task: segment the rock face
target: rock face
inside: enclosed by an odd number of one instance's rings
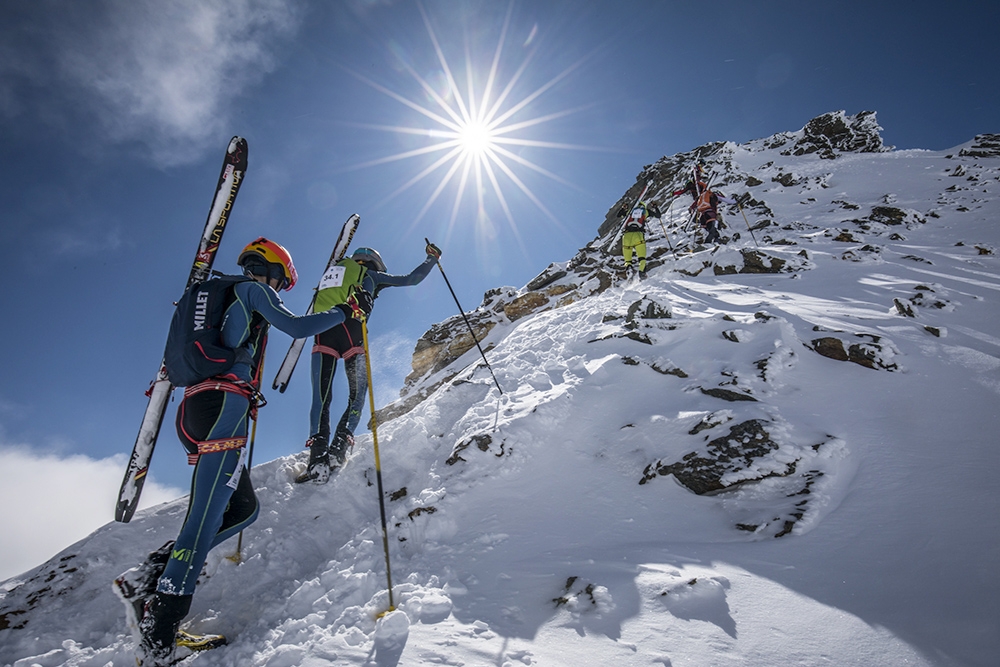
[[[855,262],[876,263],[882,261],[880,237],[899,241],[906,232],[925,223],[929,213],[898,207],[888,194],[859,219],[862,205],[842,199],[832,199],[832,205],[847,212],[840,225],[823,229],[804,221],[778,220],[766,201],[768,188],[797,188],[805,198],[828,187],[828,175],[814,169],[800,173],[770,161],[756,167],[753,174],[742,170],[733,156],[738,149],[751,152],[774,151],[793,156],[811,155],[832,159],[845,152],[871,153],[891,150],[883,144],[875,112],[863,111],[853,116],[837,110],[811,119],[800,131],[783,133],[738,147],[728,142],[713,142],[644,166],[633,185],[608,210],[598,228],[598,236],[568,261],[551,264],[522,288],[503,287],[487,291],[481,304],[463,318],[457,315],[431,327],[416,343],[410,372],[397,402],[378,412],[381,422],[407,412],[443,384],[453,380],[462,369],[455,363],[480,343],[486,352],[505,328],[539,312],[556,309],[601,293],[625,278],[618,233],[622,221],[617,212],[631,206],[649,184],[645,200],[666,213],[664,230],[652,219],[646,236],[654,241],[648,247],[647,270],[653,270],[669,262],[673,271],[682,276],[797,273],[815,268],[815,260],[802,245],[802,234],[818,235],[847,244],[839,259]],[[753,247],[745,243],[705,247],[699,231],[679,213],[692,203],[688,194],[672,197],[691,177],[693,164],[703,161],[717,193],[739,198],[740,205],[720,205],[724,232],[736,240],[741,235],[753,237]],[[886,340],[826,338],[815,339],[809,347],[822,355],[880,370],[896,370],[892,344]],[[643,313],[630,313],[624,337],[648,343],[635,324],[637,318],[670,317],[669,308],[658,314],[653,304],[642,304]],[[1000,155],[1000,135],[983,134],[962,155]],[[911,300],[894,306],[905,317],[918,302]],[[655,241],[666,232],[673,245]],[[465,356],[463,368],[478,362],[471,356]],[[725,396],[725,400],[754,400],[741,396]],[[953,175],[965,175],[960,164]]]
[[[782,153],[797,156],[819,152],[820,157],[827,159],[835,159],[838,152],[881,152],[889,150],[883,143],[880,133],[882,128],[877,124],[875,111],[864,111],[854,116],[848,116],[843,110],[825,114],[810,120],[802,130],[802,135],[793,146]]]

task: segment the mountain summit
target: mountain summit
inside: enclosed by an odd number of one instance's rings
[[[231,644],[186,660],[191,665],[650,665],[992,665],[999,653],[1000,514],[993,471],[999,467],[1000,265],[996,219],[1000,213],[1000,135],[984,134],[950,151],[895,150],[883,145],[875,114],[834,112],[812,120],[801,129],[741,144],[717,142],[646,165],[574,257],[552,263],[525,286],[491,289],[476,310],[433,326],[419,339],[401,398],[377,412],[396,610],[380,618],[388,604],[371,437],[360,437],[348,464],[324,487],[295,485],[305,457],[297,453],[253,468],[262,516],[244,535],[241,563],[227,559],[237,545],[222,545],[210,555],[188,624],[193,632],[223,632]],[[121,606],[109,590],[112,578],[175,535],[186,505],[182,499],[139,513],[131,524],[109,524],[32,571],[4,583],[0,595],[0,665],[129,665],[132,649]],[[623,271],[616,213],[648,186],[646,200],[664,213],[647,226],[648,278],[639,282]],[[688,193],[675,197],[700,159],[711,186],[742,203],[722,206],[724,244],[708,244],[690,218]]]

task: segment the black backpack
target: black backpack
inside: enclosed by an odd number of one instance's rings
[[[221,328],[226,310],[234,298],[233,288],[238,283],[251,280],[243,276],[220,275],[219,277],[196,283],[188,289],[177,303],[170,327],[164,357],[164,365],[170,382],[175,386],[191,386],[217,375],[224,374],[232,367],[236,359],[236,351],[223,345],[221,338]]]

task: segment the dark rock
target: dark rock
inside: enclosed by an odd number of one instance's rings
[[[835,337],[825,337],[816,339],[811,342],[813,350],[825,357],[840,361],[848,361],[848,355],[841,340]]]
[[[681,462],[665,465],[659,463],[647,467],[640,485],[658,476],[673,475],[682,485],[698,495],[714,493],[732,487],[723,484],[721,480],[726,474],[751,467],[755,460],[766,456],[780,447],[772,439],[765,427],[765,422],[754,419],[732,426],[728,435],[710,441],[703,456],[692,452],[682,458]],[[787,466],[783,474],[794,472],[795,466],[793,462]],[[768,477],[778,473],[770,473],[761,477]]]
[[[699,388],[703,394],[731,402],[746,401],[756,402],[757,399],[746,394],[722,388]]]
[[[883,152],[890,149],[884,146],[880,133],[882,128],[878,125],[874,111],[864,111],[854,116],[847,116],[843,110],[821,115],[809,121],[803,129],[802,136],[792,148],[782,153],[798,156],[818,152],[821,158],[832,159],[837,157],[836,151],[845,152]]]
[[[974,140],[974,145],[967,149],[962,149],[959,154],[965,157],[1000,157],[1000,134],[982,134],[976,136]]]

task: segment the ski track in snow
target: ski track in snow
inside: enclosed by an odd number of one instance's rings
[[[472,350],[450,366],[458,375],[409,413],[378,426],[396,610],[380,618],[389,606],[371,437],[361,434],[347,465],[325,486],[295,485],[306,458],[301,452],[258,466],[252,474],[261,504],[260,519],[244,534],[241,563],[233,563],[234,539],[211,553],[189,617],[189,630],[225,633],[231,645],[184,661],[191,666],[468,665],[988,665],[1000,651],[997,562],[1000,552],[1000,510],[995,492],[997,396],[1000,392],[1000,260],[976,247],[997,248],[999,203],[984,193],[947,192],[956,165],[977,166],[980,184],[1000,173],[999,159],[947,159],[944,152],[915,151],[794,158],[755,144],[728,146],[734,167],[765,182],[753,190],[791,230],[766,230],[797,245],[761,247],[802,267],[786,274],[688,276],[673,271],[740,256],[733,246],[668,260],[643,283],[622,283],[598,295],[497,326],[483,342],[504,396]],[[131,525],[108,524],[38,568],[2,585],[0,663],[16,667],[132,665],[132,644],[109,582],[177,533],[187,503],[184,498],[137,514]],[[722,478],[731,488],[715,495],[696,496],[667,475],[642,479],[653,464],[677,462],[751,418],[765,423],[778,448]],[[898,228],[904,242],[879,234],[853,244],[831,239],[849,221],[884,203],[936,216]],[[879,370],[820,356],[810,347],[825,335],[878,347]],[[670,317],[629,320],[629,307],[642,300],[669,309]],[[786,188],[769,180],[783,169],[806,183]],[[704,393],[721,388],[747,398],[730,402]],[[844,257],[867,242],[881,252]],[[893,300],[913,306],[915,317],[903,316]],[[730,234],[744,221],[729,213]],[[755,247],[746,233],[737,246]]]

